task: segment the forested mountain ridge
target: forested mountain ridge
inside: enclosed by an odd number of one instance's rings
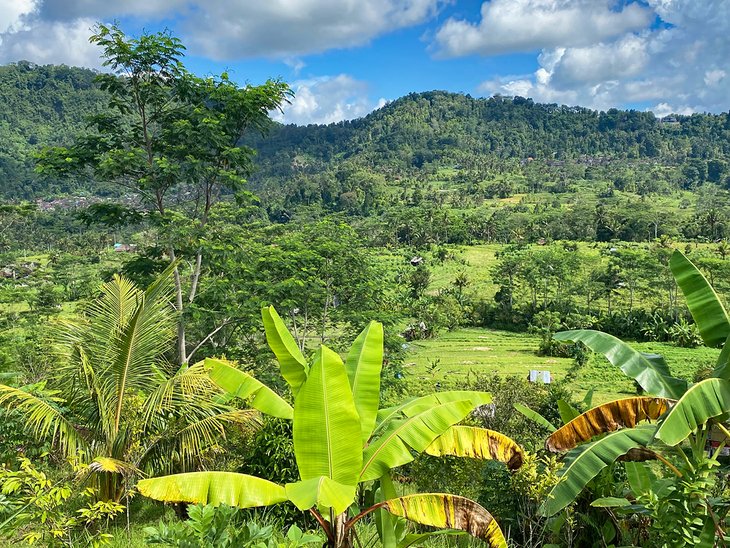
[[[726,173],[726,159],[730,154],[730,118],[728,113],[675,116],[661,121],[649,112],[612,110],[600,112],[584,108],[535,103],[529,99],[496,96],[488,99],[438,91],[409,94],[360,119],[326,125],[276,125],[267,136],[250,141],[258,151],[257,171],[250,181],[274,209],[315,202],[339,206],[342,195],[352,192],[368,195],[367,184],[391,184],[406,178],[424,179],[441,168],[457,168],[466,180],[482,180],[494,174],[523,171],[524,163],[532,161],[562,170],[565,164],[603,165],[618,161],[682,166],[684,180],[679,184],[687,189],[707,181],[724,184]],[[24,61],[0,67],[0,177],[4,199],[31,199],[81,191],[99,192],[99,186],[87,181],[41,179],[33,170],[33,153],[42,145],[69,144],[74,136],[85,130],[86,117],[106,107],[107,98],[94,81],[95,71],[65,66],[41,66]],[[380,180],[363,184],[344,181],[356,170],[364,170]]]
[[[427,162],[449,158],[457,159],[465,155],[482,155],[500,158],[551,158],[562,160],[588,155],[616,158],[656,158],[680,162],[688,158],[709,158],[730,154],[730,119],[727,113],[716,115],[671,116],[662,121],[650,112],[611,110],[600,112],[585,108],[536,103],[520,97],[473,98],[467,95],[438,91],[409,94],[360,119],[322,126],[280,126],[259,145],[263,161],[276,163],[275,152],[291,151],[311,154],[317,160],[328,161],[339,154],[346,158],[358,156],[375,165],[389,163],[403,168],[420,167]]]
[[[100,90],[94,80],[96,73],[91,70],[61,65],[37,65],[26,61],[0,66],[0,167],[1,195],[7,199],[28,199],[36,197],[74,192],[79,188],[72,180],[56,181],[42,180],[33,173],[34,162],[33,154],[40,146],[69,144],[74,136],[86,128],[86,117],[106,107],[108,97]]]

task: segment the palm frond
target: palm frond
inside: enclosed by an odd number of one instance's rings
[[[155,472],[172,472],[175,464],[185,469],[189,469],[203,454],[206,450],[217,444],[220,440],[225,438],[226,428],[233,424],[237,424],[242,427],[258,427],[260,423],[260,414],[254,410],[242,410],[226,408],[216,413],[185,424],[175,431],[167,430],[156,440],[148,446],[144,454],[140,457],[138,467]]]
[[[26,425],[28,429],[41,438],[49,437],[56,440],[64,454],[68,456],[74,455],[86,445],[84,440],[79,431],[64,416],[54,401],[48,401],[25,390],[4,385],[0,385],[0,406],[17,411],[24,415],[27,421]]]

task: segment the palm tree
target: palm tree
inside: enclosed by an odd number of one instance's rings
[[[205,361],[194,365],[172,366],[163,357],[171,348],[175,338],[176,313],[171,304],[172,286],[170,268],[144,292],[124,277],[116,276],[102,287],[101,295],[78,320],[60,322],[56,333],[59,367],[46,384],[50,388],[41,395],[22,388],[0,385],[0,406],[19,410],[26,415],[28,428],[40,437],[51,439],[66,456],[76,455],[94,471],[101,500],[118,500],[124,496],[124,478],[139,473],[155,473],[194,469],[205,449],[224,436],[226,425],[232,423],[249,424],[257,420],[254,411],[237,409],[222,402],[220,389],[211,381]]]

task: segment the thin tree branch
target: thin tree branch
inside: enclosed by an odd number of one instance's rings
[[[198,343],[195,347],[187,356],[185,360],[186,363],[189,363],[195,353],[207,342],[217,333],[226,326],[234,322],[234,321],[227,317],[221,324],[212,331],[203,339]]]

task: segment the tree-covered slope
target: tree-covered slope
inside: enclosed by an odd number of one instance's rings
[[[418,168],[427,162],[449,159],[457,160],[474,156],[489,156],[502,159],[531,157],[563,160],[587,155],[611,158],[659,158],[663,160],[681,162],[690,157],[707,159],[730,154],[730,119],[727,114],[676,116],[664,123],[649,112],[611,110],[600,112],[584,108],[534,103],[531,99],[496,97],[487,99],[437,91],[411,94],[395,101],[361,119],[325,126],[282,126],[259,145],[263,165],[282,169],[284,153],[292,160],[301,153],[314,162],[328,162],[335,158],[357,157],[371,165],[389,165],[403,169]]]
[[[107,98],[94,82],[95,73],[90,70],[72,67],[48,65],[42,66],[23,61],[0,67],[0,194],[7,199],[25,199],[52,194],[75,191],[76,183],[69,181],[57,181],[41,180],[33,171],[33,153],[40,147],[46,145],[66,144],[85,127],[85,118],[105,106]]]
[[[316,202],[333,203],[353,193],[367,194],[367,185],[380,184],[371,177],[383,178],[387,185],[405,178],[418,179],[440,167],[476,171],[478,179],[490,173],[514,171],[531,158],[543,163],[580,162],[586,163],[647,161],[686,168],[688,178],[699,184],[707,180],[722,184],[726,175],[725,159],[730,155],[730,121],[729,114],[677,116],[665,122],[646,112],[612,110],[599,112],[584,108],[542,104],[518,97],[473,98],[467,95],[435,91],[406,95],[361,119],[322,126],[276,125],[267,136],[250,143],[258,150],[257,171],[251,182],[255,190],[281,205]],[[85,117],[106,107],[107,98],[94,81],[95,72],[85,69],[20,62],[0,67],[0,196],[6,199],[27,199],[83,191],[100,192],[100,186],[85,180],[50,180],[33,173],[33,154],[40,146],[71,143],[73,136],[85,131]],[[354,171],[360,171],[358,182],[347,182]]]

